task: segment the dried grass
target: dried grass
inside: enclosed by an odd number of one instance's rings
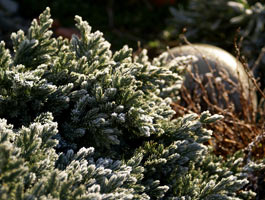
[[[192,91],[190,91],[183,85],[180,91],[181,97],[180,101],[173,103],[172,107],[176,112],[175,118],[191,112],[200,113],[205,110],[208,110],[212,113],[224,115],[224,119],[208,126],[207,128],[213,130],[213,138],[208,143],[214,147],[214,152],[218,155],[225,156],[234,154],[237,150],[244,149],[247,155],[256,158],[265,158],[265,110],[264,101],[265,97],[264,93],[260,90],[256,80],[247,69],[248,68],[246,63],[243,59],[243,65],[249,77],[250,81],[252,81],[254,86],[251,90],[259,91],[261,98],[258,108],[254,108],[253,102],[250,102],[252,92],[250,90],[248,97],[244,92],[242,84],[240,81],[237,83],[230,79],[226,72],[220,72],[221,77],[214,77],[214,72],[206,74],[204,78],[197,73],[188,72],[192,78],[196,88]],[[230,95],[239,90],[240,96],[240,103],[243,109],[239,111],[235,109],[235,105],[229,99],[229,95]]]

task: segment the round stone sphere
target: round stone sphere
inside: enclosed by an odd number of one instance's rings
[[[194,78],[199,77],[202,84],[206,89],[208,97],[211,103],[223,108],[228,108],[229,104],[233,103],[234,107],[237,112],[241,112],[243,108],[242,101],[242,91],[247,102],[248,103],[252,103],[254,111],[256,110],[257,104],[257,98],[254,86],[248,76],[242,64],[232,55],[226,51],[218,47],[206,44],[192,44],[190,45],[185,45],[173,48],[168,51],[173,57],[182,56],[186,56],[191,55],[196,57],[198,59],[191,66],[187,71],[184,78],[184,85],[188,91],[194,94],[194,90],[198,90],[198,82],[195,81]],[[216,93],[220,97],[216,98]],[[221,90],[222,87],[225,91]],[[202,90],[197,92],[203,92]]]

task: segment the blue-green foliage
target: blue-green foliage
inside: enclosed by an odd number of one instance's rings
[[[132,50],[126,46],[114,53],[110,50],[110,44],[105,40],[100,32],[91,32],[91,28],[80,16],[75,18],[81,34],[80,38],[74,35],[70,41],[59,38],[52,38],[51,23],[49,7],[40,15],[39,23],[34,19],[27,35],[20,31],[12,36],[15,54],[11,56],[2,41],[0,45],[0,126],[0,199],[140,199],[249,199],[253,194],[242,189],[248,183],[242,170],[243,160],[235,157],[226,162],[210,154],[211,150],[203,144],[211,137],[212,132],[204,128],[204,124],[211,123],[223,117],[204,112],[200,115],[192,114],[172,120],[174,113],[170,106],[172,100],[177,99],[182,80],[180,75],[185,67],[193,61],[194,57],[183,57],[172,59],[166,52],[150,62],[146,50],[132,59]]]
[[[62,153],[57,155],[54,148],[58,141],[52,138],[57,132],[57,123],[53,122],[51,113],[46,113],[37,118],[29,127],[23,127],[18,131],[14,131],[12,126],[7,124],[6,120],[0,120],[1,130],[0,136],[1,138],[0,147],[1,151],[0,168],[1,172],[0,177],[0,198],[3,199],[100,199],[132,199],[136,197],[139,199],[146,199],[149,197],[143,192],[145,188],[138,184],[143,176],[143,167],[139,166],[143,156],[133,157],[125,163],[106,158],[100,158],[96,160],[93,159],[94,148],[82,148],[76,153],[69,149],[66,154]]]

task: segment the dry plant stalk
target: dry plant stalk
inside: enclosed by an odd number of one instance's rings
[[[175,118],[191,112],[200,113],[205,110],[209,110],[211,113],[215,113],[223,115],[224,119],[208,126],[207,128],[213,130],[213,137],[208,143],[214,147],[214,152],[218,155],[227,156],[228,154],[232,154],[238,150],[243,149],[247,149],[249,144],[252,144],[251,155],[257,158],[265,157],[265,137],[260,138],[260,135],[264,132],[264,126],[265,116],[264,109],[260,105],[256,110],[250,101],[251,97],[246,95],[243,91],[243,87],[240,81],[237,83],[230,79],[228,75],[225,71],[219,73],[220,77],[214,77],[213,72],[207,74],[203,77],[196,73],[188,72],[196,85],[195,90],[190,91],[183,85],[180,91],[181,97],[180,101],[172,104],[173,108],[176,112]],[[229,95],[239,90],[240,96],[240,102],[243,108],[241,112],[236,111],[233,102],[229,101]],[[259,136],[259,141],[255,139]],[[226,87],[223,83],[226,82]],[[250,91],[249,95],[253,94]],[[220,102],[224,102],[221,105]]]

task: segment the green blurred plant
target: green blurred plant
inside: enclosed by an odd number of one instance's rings
[[[265,74],[265,57],[264,53],[265,41],[264,31],[265,7],[264,3],[257,1],[237,0],[239,1],[221,0],[208,1],[206,0],[188,0],[185,6],[175,7],[171,7],[170,11],[173,17],[170,24],[176,28],[172,33],[178,35],[183,33],[183,29],[186,28],[184,34],[189,41],[193,43],[209,43],[224,48],[234,54],[234,44],[236,38],[242,53],[247,59],[249,66],[252,69],[256,76],[260,76],[263,89],[265,86],[264,78]]]

